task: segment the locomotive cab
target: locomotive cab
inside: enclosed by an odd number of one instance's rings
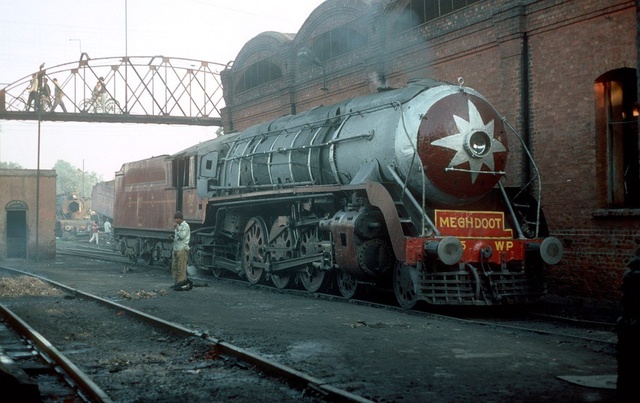
[[[217,168],[219,155],[219,151],[212,151],[200,157],[200,168],[198,180],[198,190],[199,194],[205,194],[208,196],[215,196],[215,190],[218,185],[217,176]]]

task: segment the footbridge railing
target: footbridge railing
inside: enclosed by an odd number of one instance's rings
[[[0,119],[105,122],[180,124],[215,126],[221,126],[221,110],[224,104],[220,73],[226,66],[219,63],[161,56],[133,56],[91,59],[85,52],[78,61],[50,67],[41,66],[39,70],[12,83],[0,90]],[[63,93],[61,100],[65,108],[56,104],[54,78]],[[33,92],[30,84],[35,78],[37,91]]]

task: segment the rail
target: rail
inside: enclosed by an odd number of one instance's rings
[[[38,279],[66,292],[80,297],[86,300],[93,301],[109,308],[114,308],[120,312],[125,312],[128,317],[148,324],[183,337],[193,337],[204,340],[214,346],[220,352],[252,365],[269,375],[283,379],[302,390],[312,389],[322,394],[327,400],[332,401],[367,403],[372,401],[334,386],[324,380],[299,371],[266,357],[237,346],[228,342],[216,339],[205,332],[194,330],[177,323],[165,320],[132,308],[80,290],[59,282],[15,268],[3,266],[1,269]],[[106,397],[104,401],[109,401]]]
[[[14,329],[23,337],[39,349],[45,356],[48,361],[56,365],[64,371],[64,376],[72,379],[76,386],[94,402],[111,402],[110,397],[73,363],[46,339],[4,305],[0,304],[0,317]]]

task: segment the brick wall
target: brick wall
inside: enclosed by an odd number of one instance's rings
[[[594,218],[594,211],[606,207],[606,139],[599,137],[595,125],[596,98],[594,84],[598,77],[610,70],[626,67],[635,68],[636,51],[635,34],[636,25],[635,2],[623,1],[580,1],[581,8],[570,2],[559,3],[547,8],[543,2],[534,2],[528,11],[527,22],[530,47],[532,149],[543,176],[543,204],[548,221],[555,235],[563,241],[566,255],[561,264],[552,271],[550,289],[553,293],[576,295],[602,300],[618,298],[621,281],[628,260],[633,254],[640,240],[640,218],[621,219],[617,217]]]
[[[327,1],[312,14],[296,37],[285,43],[277,54],[286,72],[281,80],[258,87],[248,94],[234,94],[226,84],[233,81],[234,71],[225,71],[225,127],[237,130],[290,113],[293,104],[297,112],[374,91],[380,79],[390,86],[404,86],[409,79],[427,77],[455,83],[462,76],[466,85],[484,94],[518,131],[530,146],[542,178],[542,205],[552,233],[563,241],[567,253],[560,265],[550,271],[550,293],[616,301],[625,264],[640,243],[640,216],[612,217],[593,213],[606,207],[605,142],[597,137],[595,81],[605,72],[624,67],[637,68],[637,33],[636,2],[631,0],[485,0],[410,30],[393,30],[398,16],[386,15],[383,7],[389,1],[368,2],[351,0],[347,2]],[[308,45],[312,38],[345,21],[351,21],[352,26],[369,39],[366,47],[325,62],[329,91],[320,90],[323,80],[321,67],[299,68],[295,55],[300,47]],[[518,139],[511,137],[508,185],[518,184],[526,180],[530,167],[524,164]]]
[[[26,253],[28,258],[55,258],[56,186],[56,176],[55,171],[41,169],[39,177],[39,196],[36,190],[38,183],[36,170],[0,170],[0,186],[3,190],[0,194],[0,206],[2,210],[0,214],[0,261],[7,256],[7,209],[11,209],[18,205],[18,209],[25,212],[26,223]],[[38,237],[37,248],[36,245],[36,233]]]

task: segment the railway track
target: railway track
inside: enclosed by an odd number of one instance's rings
[[[115,348],[121,348],[120,343],[127,343],[127,333],[148,331],[149,326],[156,332],[171,336],[158,336],[167,346],[161,346],[162,355],[166,355],[165,350],[181,350],[181,354],[192,357],[201,356],[206,361],[213,359],[222,361],[228,365],[244,369],[243,377],[247,377],[246,370],[250,369],[255,372],[253,384],[265,383],[264,376],[268,377],[274,386],[260,386],[265,393],[274,389],[284,394],[280,401],[297,401],[301,398],[305,401],[321,401],[326,400],[352,402],[368,402],[369,400],[333,386],[324,381],[275,362],[267,358],[213,337],[203,332],[191,329],[180,324],[169,322],[125,306],[42,277],[18,270],[3,268],[16,274],[30,276],[62,290],[69,295],[75,304],[84,305],[96,303],[104,307],[105,311],[100,317],[109,317],[109,311],[115,311],[120,316],[124,316],[138,323],[134,326],[144,326],[135,331],[130,323],[121,331],[113,331],[114,323],[108,338],[98,344],[114,346],[114,333],[126,336],[119,341],[115,341]],[[96,386],[97,392],[86,393],[91,397],[90,401],[110,401],[110,398]],[[94,385],[90,379],[82,374],[71,378],[78,379],[76,383]],[[77,314],[85,309],[80,306],[69,309],[74,312],[68,315],[79,321]],[[70,360],[62,359],[64,369],[77,368]],[[44,341],[37,344],[50,347],[53,352],[58,351],[49,343]],[[209,367],[210,363],[196,365],[200,369]],[[83,318],[87,323],[87,327],[91,329],[90,318]],[[144,370],[144,373],[154,372],[153,366]],[[296,392],[282,391],[284,385]],[[108,356],[109,352],[105,350],[100,355]],[[185,352],[184,344],[190,346]],[[150,346],[145,344],[144,349],[148,350]],[[112,368],[106,371],[111,372],[116,370]],[[109,381],[102,376],[103,382]],[[20,320],[11,320],[12,324]],[[43,300],[43,304],[51,303]],[[245,399],[240,394],[239,399]],[[97,337],[94,332],[93,337]]]
[[[340,303],[356,304],[382,310],[395,312],[399,315],[409,315],[426,319],[439,317],[470,324],[474,324],[509,330],[517,330],[552,336],[568,337],[587,342],[600,343],[614,350],[617,340],[617,334],[615,328],[615,323],[600,322],[550,314],[542,312],[534,305],[530,307],[480,307],[476,309],[472,307],[465,307],[445,308],[420,305],[412,310],[406,310],[396,305],[391,296],[381,292],[372,292],[357,298],[346,299],[337,293],[321,292],[310,294],[304,290],[288,289],[279,289],[267,284],[253,284],[252,287],[280,294],[293,294],[313,299],[323,299]],[[208,281],[224,281],[241,284],[245,284],[245,280],[233,278],[214,278],[210,276],[203,278]],[[393,302],[382,302],[390,299]]]
[[[393,311],[403,315],[421,316],[427,318],[435,315],[453,320],[498,328],[527,331],[533,333],[571,337],[589,342],[601,343],[613,348],[617,342],[617,336],[614,323],[579,319],[542,311],[535,304],[530,307],[482,307],[478,309],[471,307],[442,308],[423,305],[409,311],[397,306],[393,297],[382,292],[373,291],[347,300],[340,295],[338,291],[332,292],[319,292],[311,294],[303,290],[293,288],[279,289],[267,284],[251,284],[252,287],[275,293],[297,295],[315,299],[319,298],[338,302],[355,304]],[[62,253],[76,256],[134,265],[147,265],[140,262],[133,263],[127,258],[114,251],[76,246],[59,249]],[[246,281],[240,278],[228,277],[219,278],[207,273],[197,272],[202,281],[222,281],[246,285]]]
[[[82,358],[82,368],[100,385],[121,382],[136,390],[162,390],[154,380],[185,376],[184,372],[198,374],[177,383],[172,398],[197,401],[190,389],[211,390],[238,383],[234,380],[211,379],[212,373],[230,369],[225,367],[244,368],[234,379],[243,379],[246,369],[254,366],[250,359],[238,358],[205,341],[198,335],[242,347],[288,368],[311,375],[322,387],[332,386],[370,401],[466,401],[470,396],[481,396],[490,389],[494,401],[530,401],[534,396],[553,396],[556,401],[607,401],[615,391],[611,391],[611,377],[615,378],[615,334],[603,336],[601,327],[572,321],[565,323],[546,317],[525,316],[525,312],[491,313],[491,310],[478,309],[475,314],[466,311],[408,310],[382,303],[372,294],[371,299],[345,300],[337,294],[310,294],[296,289],[281,290],[274,287],[251,284],[234,277],[214,279],[212,275],[192,271],[194,282],[208,285],[185,293],[163,290],[171,285],[171,277],[166,269],[144,264],[134,265],[111,259],[111,253],[97,259],[96,247],[89,247],[92,260],[59,253],[55,262],[42,262],[33,266],[18,262],[12,266],[88,291],[112,301],[183,325],[186,329],[198,329],[194,336],[180,337],[159,335],[167,332],[157,330],[143,339],[137,349],[128,345],[150,331],[139,327],[139,320],[130,324],[128,330],[117,330],[112,319],[129,317],[129,312],[117,308],[109,309],[110,313],[95,313],[100,319],[94,330],[81,331],[90,341],[105,334],[100,343],[111,346],[110,355],[126,347],[127,351],[109,360]],[[349,400],[338,396],[327,397],[313,382],[287,389],[297,391],[295,396],[288,395],[279,401]],[[62,351],[81,353],[96,348],[78,335],[63,336],[72,338]],[[253,388],[257,381],[242,385],[242,394],[260,396],[272,387]],[[583,385],[568,383],[572,379],[594,375],[586,392]],[[82,314],[85,329],[93,329],[92,318]],[[64,300],[64,305],[85,298],[80,293]],[[75,309],[92,311],[86,301]],[[58,307],[58,304],[44,301],[36,305]],[[134,336],[132,341],[120,335],[127,331]],[[31,300],[23,308],[26,313],[34,306]],[[55,322],[55,315],[42,315]],[[287,379],[279,373],[273,376],[278,379]],[[205,400],[222,400],[219,395]],[[166,396],[154,396],[157,400],[166,400]],[[146,299],[145,293],[158,293]],[[139,379],[138,372],[148,375]],[[273,399],[259,398],[258,400],[276,401]],[[197,386],[192,378],[200,379]],[[145,350],[145,357],[137,358]],[[191,357],[187,362],[181,356]]]
[[[75,365],[46,339],[17,315],[0,303],[0,382],[3,386],[2,392],[6,396],[20,396],[21,401],[112,402],[105,392],[100,388]]]
[[[71,246],[65,245],[57,248],[56,252],[59,254],[63,254],[88,258],[133,265],[136,264],[126,257],[110,248],[99,247],[83,246],[75,245]]]

